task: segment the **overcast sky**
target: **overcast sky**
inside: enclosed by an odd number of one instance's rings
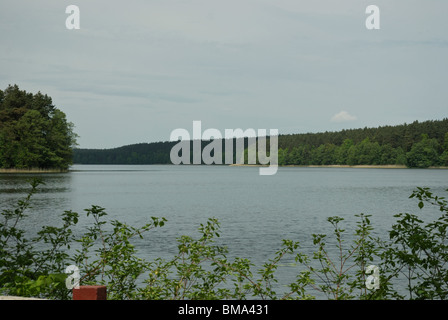
[[[278,129],[280,133],[296,133],[340,130],[346,128],[372,127],[440,119],[448,117],[448,1],[444,0],[306,0],[136,0],[120,1],[88,0],[59,1],[0,0],[0,87],[3,91],[9,84],[17,84],[21,89],[36,93],[40,91],[52,97],[54,105],[65,112],[79,136],[79,146],[83,148],[108,148],[143,142],[168,141],[174,128],[184,128],[192,132],[192,121],[202,120],[202,128],[231,129]],[[380,30],[367,30],[365,8],[372,3],[380,8]],[[65,23],[67,18],[66,7],[72,3],[80,8],[80,30],[67,30]]]

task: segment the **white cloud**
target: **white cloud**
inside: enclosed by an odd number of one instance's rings
[[[357,119],[357,117],[350,114],[346,111],[341,111],[333,116],[331,119],[332,122],[342,122],[353,121]]]

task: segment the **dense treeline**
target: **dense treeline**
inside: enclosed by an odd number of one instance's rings
[[[172,147],[178,143],[177,141],[168,141],[164,142],[144,143],[135,144],[109,149],[74,149],[74,163],[79,164],[171,164],[170,154]],[[236,139],[233,139],[233,147],[234,161],[235,163],[236,145]],[[207,141],[201,141],[201,150],[210,143]],[[193,152],[191,152],[190,159],[190,163],[193,163]],[[193,143],[190,140],[190,150],[194,149]],[[245,140],[245,146],[249,145],[246,138]],[[223,164],[224,162],[225,152],[223,152]]]
[[[329,132],[298,134],[283,135],[281,141],[281,147],[290,149],[295,146],[300,145],[309,145],[315,147],[328,143],[328,144],[341,145],[347,139],[351,139],[356,144],[361,142],[368,137],[371,142],[377,142],[381,145],[389,145],[394,148],[402,147],[405,152],[409,152],[413,144],[421,139],[422,134],[426,134],[431,138],[435,138],[441,145],[444,141],[445,135],[448,131],[448,118],[441,120],[431,120],[422,122],[416,121],[412,123],[392,126],[383,126],[371,128],[347,129],[335,132]]]
[[[67,121],[65,114],[53,105],[51,97],[41,93],[33,94],[19,89],[18,85],[10,86],[4,91],[0,90],[0,168],[7,169],[29,169],[33,168],[48,169],[58,169],[65,170],[72,162],[73,155],[72,149],[76,142],[76,135],[73,131],[73,124]]]
[[[395,148],[388,144],[381,145],[377,141],[373,142],[368,137],[358,143],[354,143],[352,139],[347,139],[340,145],[326,143],[315,147],[308,145],[300,145],[291,149],[292,150],[279,148],[279,164],[282,165],[405,165],[409,167],[415,167],[424,168],[432,166],[448,166],[448,133],[443,144],[438,143],[437,139],[428,137],[428,135],[423,134],[420,139],[415,142],[407,153],[401,146]]]
[[[81,164],[170,164],[170,150],[177,142],[156,142],[154,143],[141,143],[110,149],[74,149],[74,163]]]
[[[448,166],[448,119],[442,120],[420,122],[416,121],[410,124],[346,130],[335,132],[329,132],[283,135],[279,135],[279,165],[405,165],[412,167]],[[130,145],[112,149],[75,149],[74,156],[74,163],[85,164],[170,164],[170,149],[178,142],[158,142],[156,143],[145,143]],[[203,141],[202,146],[209,144]]]
[[[345,130],[337,132],[329,132],[310,134],[286,135],[279,138],[279,165],[405,165],[412,167],[448,166],[448,118],[438,121],[414,122],[410,124],[372,128]]]

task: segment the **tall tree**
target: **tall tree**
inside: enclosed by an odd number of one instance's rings
[[[50,97],[39,92],[35,94],[20,90],[18,85],[10,86],[4,91],[0,91],[0,168],[46,168],[67,169],[72,162],[72,149],[76,144],[76,136],[73,124],[67,121],[65,114],[54,106]]]
[[[444,138],[444,142],[442,148],[442,153],[440,157],[440,164],[443,166],[448,166],[448,132],[446,132]]]
[[[426,168],[430,166],[434,166],[439,164],[439,156],[438,152],[439,144],[436,139],[430,139],[427,134],[422,134],[422,138],[420,142],[414,143],[411,149],[407,154],[407,165],[410,167],[422,168]]]

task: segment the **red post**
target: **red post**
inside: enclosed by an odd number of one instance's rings
[[[107,293],[106,286],[98,286],[92,285],[90,286],[79,286],[79,288],[73,288],[73,300],[107,300]]]

